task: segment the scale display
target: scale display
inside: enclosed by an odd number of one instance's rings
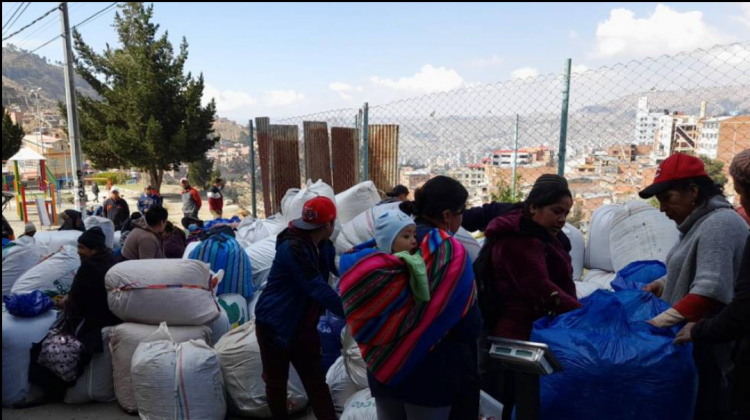
[[[490,357],[500,362],[505,367],[511,370],[544,376],[563,370],[561,365],[547,345],[543,344],[514,340],[490,337],[489,340],[492,345],[490,351]]]

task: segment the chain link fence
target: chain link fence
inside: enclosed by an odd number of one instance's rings
[[[413,191],[435,175],[449,175],[459,180],[469,189],[472,206],[492,201],[522,201],[539,175],[564,172],[574,190],[576,207],[571,221],[584,227],[594,211],[603,205],[637,199],[637,192],[653,181],[658,164],[672,153],[681,152],[704,156],[716,181],[725,182],[728,197],[735,199],[728,168],[734,155],[750,146],[750,41],[656,58],[649,58],[592,70],[574,64],[569,72],[479,86],[356,109],[343,109],[272,121],[270,125],[295,127],[292,137],[297,139],[301,185],[306,179],[331,181],[337,192],[360,180],[372,179],[383,193],[401,183]],[[278,210],[279,195],[257,193],[260,213]],[[257,150],[256,168],[274,157]],[[256,169],[258,190],[263,192],[265,175]],[[255,137],[262,144],[260,131]]]

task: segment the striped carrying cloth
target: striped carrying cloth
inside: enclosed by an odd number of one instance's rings
[[[415,300],[410,287],[409,270],[403,262],[393,255],[377,252],[365,256],[343,275],[341,282],[342,302],[347,315],[347,323],[360,349],[370,371],[380,383],[395,386],[416,366],[421,363],[434,346],[466,315],[476,302],[476,290],[472,265],[464,247],[446,232],[436,229],[423,239],[421,252],[427,267],[431,300],[420,304]]]
[[[249,300],[253,295],[251,262],[248,255],[233,237],[222,232],[211,236],[205,240],[195,249],[191,253],[188,259],[201,261],[209,264],[212,271],[217,273],[220,269],[225,271],[225,275],[216,292],[217,296],[228,294],[238,294]]]

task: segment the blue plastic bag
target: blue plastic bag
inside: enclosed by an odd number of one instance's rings
[[[599,291],[582,301],[583,308],[555,318],[543,318],[535,324],[532,341],[548,344],[563,366],[565,371],[541,378],[542,419],[549,420],[689,420],[693,418],[698,382],[697,374],[692,355],[692,345],[677,346],[672,343],[680,327],[658,330],[645,322],[669,308],[668,304],[646,292],[627,290],[616,293]]]
[[[346,324],[346,320],[336,316],[327,311],[325,315],[321,317],[318,326],[318,330],[320,338],[322,351],[322,364],[324,372],[328,372],[331,367],[341,355],[342,346],[341,333]]]
[[[667,267],[662,261],[638,261],[630,264],[620,271],[618,273],[616,278],[611,285],[615,291],[628,290],[641,290],[650,283],[659,279],[667,275]]]
[[[8,312],[13,316],[27,318],[34,318],[45,313],[54,307],[54,302],[46,295],[40,291],[35,291],[29,294],[16,294],[3,296],[3,302]]]

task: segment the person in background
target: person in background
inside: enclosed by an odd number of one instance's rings
[[[525,341],[530,341],[534,322],[543,316],[551,314],[558,315],[580,308],[572,275],[572,265],[569,246],[558,239],[573,205],[572,194],[565,179],[556,175],[543,175],[535,183],[526,201],[512,206],[506,213],[494,219],[486,230],[486,252],[491,263],[487,270],[478,269],[475,274],[485,290],[480,299],[484,308],[502,308],[502,312],[483,311],[484,318],[489,336]],[[496,368],[482,356],[482,375],[483,389],[502,403],[505,408],[503,419],[511,419],[516,400],[515,373]],[[484,341],[480,352],[489,352],[489,347]]]
[[[391,191],[386,193],[387,198],[381,201],[378,205],[384,204],[397,203],[408,201],[409,196],[410,192],[408,188],[402,185],[398,185],[391,190]]]
[[[186,217],[191,217],[198,220],[200,210],[202,207],[202,200],[197,190],[191,186],[187,178],[182,178],[181,181],[182,191],[181,196],[183,207],[183,215]]]
[[[723,189],[710,178],[701,159],[683,154],[676,154],[671,156],[660,165],[653,184],[640,193],[641,198],[648,199],[655,196],[659,202],[661,211],[676,223],[681,235],[680,241],[667,256],[667,277],[647,285],[644,290],[653,293],[671,305],[669,309],[648,322],[656,328],[670,328],[685,322],[695,322],[715,316],[732,301],[735,281],[738,277],[748,233],[748,227],[724,196]],[[694,358],[699,376],[699,387],[696,408],[695,420],[726,418],[730,410],[728,406],[729,395],[726,378],[731,361],[731,346],[697,342],[694,346]]]
[[[322,366],[321,345],[317,325],[323,310],[327,310],[341,318],[345,317],[342,303],[338,295],[328,283],[331,274],[338,275],[335,265],[335,248],[330,239],[333,235],[337,211],[333,201],[325,197],[317,197],[305,203],[301,219],[295,220],[278,236],[275,259],[265,288],[256,307],[256,331],[261,353],[268,404],[274,420],[288,420],[287,399],[287,386],[290,364],[294,366],[303,383],[316,418],[320,420],[337,420],[335,409]]]
[[[224,200],[222,192],[223,180],[218,177],[213,183],[212,187],[208,190],[208,197],[209,209],[214,219],[221,219],[223,215]]]
[[[83,222],[83,218],[81,213],[75,210],[66,210],[59,215],[59,219],[62,223],[61,227],[57,230],[62,231],[68,231],[77,230],[82,232],[86,230]]]
[[[99,203],[99,198],[100,190],[98,185],[95,181],[92,185],[91,190],[92,194],[94,197],[94,201],[95,203]]]
[[[104,328],[119,325],[122,321],[114,315],[109,308],[105,283],[105,275],[114,264],[112,253],[107,248],[105,235],[101,228],[95,227],[82,233],[78,240],[78,254],[82,263],[76,274],[67,297],[56,304],[59,309],[65,312],[78,340],[84,345],[84,352],[79,363],[81,373],[94,355],[103,353],[105,349],[101,333]],[[46,397],[50,400],[62,399],[68,386],[50,372],[36,363],[31,363],[29,381],[45,390]],[[37,360],[41,348],[37,344],[32,351],[32,360]]]
[[[147,212],[145,216],[133,222],[134,227],[133,231],[129,234],[122,248],[122,259],[125,261],[136,260],[159,259],[165,258],[163,236],[169,216],[167,210],[160,206],[154,206]]]
[[[154,189],[150,184],[144,190],[144,192],[139,199],[137,206],[138,207],[138,211],[144,214],[150,210],[154,206],[163,206],[163,199]]]
[[[480,385],[478,366],[478,342],[482,329],[482,320],[480,311],[477,305],[473,305],[463,318],[433,350],[422,364],[400,384],[396,387],[381,386],[376,383],[371,388],[374,397],[383,400],[394,399],[417,405],[432,407],[451,407],[450,420],[474,419],[479,417]],[[460,229],[469,196],[468,192],[457,180],[444,176],[439,176],[430,180],[414,193],[414,201],[403,202],[399,208],[406,214],[414,217],[417,227],[417,242],[421,244],[433,229],[440,229],[452,235]]]
[[[110,192],[111,193],[110,198],[105,201],[103,207],[103,216],[113,222],[116,231],[121,231],[123,224],[128,218],[130,214],[129,204],[120,196],[119,188],[113,187]]]
[[[182,225],[187,233],[186,246],[194,242],[199,242],[203,231],[204,226],[204,222],[197,218],[193,217],[184,217],[181,222]]]
[[[690,323],[685,326],[678,335],[675,342],[680,344],[692,341],[701,344],[737,342],[734,354],[734,370],[730,378],[733,408],[739,411],[736,418],[750,418],[750,354],[750,238],[748,238],[744,250],[740,272],[735,288],[733,301],[715,317],[702,320],[697,323]],[[734,181],[734,187],[740,198],[742,208],[750,211],[750,149],[746,149],[735,157],[730,168],[730,173]]]
[[[134,223],[137,220],[142,218],[143,214],[139,212],[133,212],[130,216],[123,224],[121,231],[120,242],[120,249],[123,246],[129,235],[133,230],[135,228]]]
[[[33,238],[37,232],[37,230],[33,222],[27,222],[25,226],[24,235],[22,236],[26,237]]]
[[[171,222],[167,222],[164,234],[164,245],[165,257],[168,259],[179,259],[183,257],[186,247],[186,235],[181,229],[177,229]]]

